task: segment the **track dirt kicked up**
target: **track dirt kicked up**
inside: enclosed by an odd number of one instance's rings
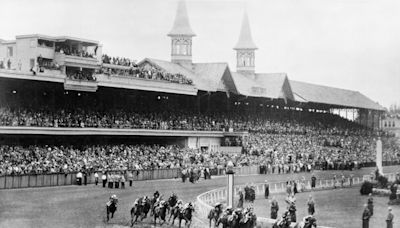
[[[130,210],[136,198],[146,195],[150,196],[157,190],[166,198],[174,192],[185,202],[195,202],[196,196],[206,191],[225,186],[226,182],[225,177],[214,177],[210,180],[202,180],[196,184],[188,183],[182,183],[180,179],[135,182],[133,187],[128,186],[124,189],[109,189],[94,185],[16,189],[0,190],[0,227],[46,227],[50,228],[59,227],[127,227],[130,223]],[[234,184],[241,185],[252,182],[257,183],[263,182],[267,179],[271,182],[292,179],[298,179],[304,176],[309,180],[311,173],[301,173],[296,174],[237,176]],[[117,194],[119,200],[118,209],[114,217],[109,223],[105,223],[105,204],[111,194]],[[340,222],[338,217],[331,221],[324,221],[324,217],[318,218],[319,214],[318,210],[327,210],[331,213],[338,211],[347,211],[348,204],[333,203],[330,208],[316,208],[319,224],[323,225]],[[346,214],[350,218],[354,218],[357,225],[361,219],[362,207],[358,207],[363,201],[351,206],[352,214]],[[342,171],[315,171],[317,178],[323,179],[332,178],[334,174],[338,174]],[[371,173],[374,168],[366,168],[352,172],[357,177]],[[258,216],[268,216],[267,209],[270,205],[266,202],[259,206],[265,208],[265,212],[261,209]],[[384,172],[395,172],[400,170],[400,166],[384,167]],[[134,227],[150,227],[152,220],[148,218],[145,223],[139,223]],[[209,226],[208,224],[200,222],[195,218],[191,227]],[[325,191],[327,196],[339,194],[335,199],[340,199],[341,194],[337,189],[338,193],[332,193]],[[349,176],[349,171],[344,171],[345,175]],[[343,190],[343,197],[347,191]],[[284,202],[279,202],[282,207]]]

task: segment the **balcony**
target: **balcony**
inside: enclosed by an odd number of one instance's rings
[[[88,92],[96,92],[98,88],[98,84],[97,81],[92,81],[76,80],[68,78],[66,78],[64,82],[64,89],[67,90],[81,91]]]
[[[95,58],[88,57],[84,57],[68,55],[63,54],[56,52],[55,55],[55,60],[59,65],[64,66],[78,67],[95,69],[99,68],[99,61]]]
[[[37,49],[37,56],[41,55],[43,59],[44,58],[49,59],[53,59],[54,57],[55,52],[54,48],[50,47],[46,47],[38,46]]]
[[[173,83],[167,81],[144,79],[131,76],[110,75],[100,74],[95,75],[100,86],[118,88],[133,89],[137,90],[162,92],[169,93],[191,95],[197,95],[197,90],[194,85],[183,84]]]

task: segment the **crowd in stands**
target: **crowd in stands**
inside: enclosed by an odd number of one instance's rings
[[[56,44],[55,49],[55,51],[60,53],[62,54],[74,56],[89,58],[95,58],[94,54],[88,52],[82,49],[72,48],[68,45],[64,44]]]
[[[0,168],[2,173],[47,172],[71,172],[83,169],[108,170],[178,168],[195,166],[200,167],[223,168],[231,159],[235,166],[250,166],[255,165],[262,166],[264,172],[281,173],[309,171],[313,169],[353,169],[359,167],[363,164],[375,161],[376,133],[362,128],[356,124],[329,114],[315,114],[308,117],[289,120],[270,117],[264,119],[253,116],[246,118],[242,115],[234,115],[226,116],[222,114],[206,115],[180,112],[148,113],[114,111],[106,113],[90,112],[81,109],[71,110],[59,110],[55,112],[49,110],[30,110],[26,109],[14,110],[7,108],[0,108],[0,126],[72,127],[123,128],[198,130],[210,130],[219,131],[229,129],[249,131],[249,135],[240,140],[230,139],[233,144],[243,144],[243,154],[227,154],[214,151],[210,152],[180,148],[172,146],[163,147],[158,145],[148,146],[115,145],[103,146],[88,146],[84,148],[76,148],[69,146],[33,146],[25,148],[18,146],[1,146]],[[384,152],[383,161],[400,161],[400,146],[392,136],[382,136]],[[318,120],[320,115],[325,115],[324,122]]]
[[[102,57],[102,63],[117,65],[131,67],[135,67],[136,65],[134,61],[127,58],[117,57],[113,57],[106,55],[108,54],[103,54]]]
[[[83,81],[96,81],[96,78],[92,72],[86,71],[82,71],[76,70],[78,71],[70,71],[66,73],[66,74],[69,79]]]
[[[138,67],[132,62],[123,58],[122,60],[115,60],[123,63],[116,65],[128,66],[131,68],[127,69],[120,69],[107,67],[103,66],[98,72],[98,73],[112,76],[113,75],[132,77],[140,78],[150,80],[155,80],[166,81],[174,83],[191,85],[193,82],[192,80],[187,78],[183,75],[178,73],[174,74],[168,73],[154,67]],[[128,65],[123,65],[126,60]]]

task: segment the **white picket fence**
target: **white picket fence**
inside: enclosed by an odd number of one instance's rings
[[[201,194],[197,197],[196,210],[197,216],[201,219],[207,220],[207,216],[209,212],[213,207],[214,204],[221,201],[225,201],[227,198],[227,187],[222,188],[214,189]],[[335,185],[340,188],[341,184],[339,180],[327,179],[329,180],[318,180],[316,183],[316,189],[331,189]],[[286,182],[272,182],[274,183],[269,183],[270,193],[282,193],[286,191]],[[270,218],[258,217],[257,222],[261,228],[267,228],[271,227],[275,220]],[[256,195],[263,195],[265,190],[265,183],[258,183],[254,185],[255,189]],[[362,183],[364,179],[358,177],[354,177],[351,185],[358,185]],[[237,202],[237,198],[239,189],[244,189],[245,186],[234,186],[234,195]],[[305,190],[311,190],[311,181],[307,180],[309,181],[305,181],[304,186]],[[350,178],[346,178],[343,185],[348,187],[350,184]],[[298,186],[300,186],[299,190],[300,192],[303,185],[300,180]],[[329,227],[317,226],[323,228],[327,228]],[[293,222],[292,226],[296,225]]]

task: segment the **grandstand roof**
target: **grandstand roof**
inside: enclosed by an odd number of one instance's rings
[[[232,73],[230,71],[227,63],[194,63],[193,66],[193,70],[195,74],[206,81],[208,85],[208,90],[206,91],[227,91],[227,89],[224,82],[223,81],[224,74],[228,74]]]
[[[232,77],[238,93],[242,95],[254,97],[262,97],[276,99],[280,98],[294,100],[294,98],[289,81],[285,73],[280,73],[260,74],[246,75],[235,72],[232,72]]]
[[[304,102],[309,102],[347,107],[360,108],[377,110],[381,111],[385,109],[380,105],[359,92],[355,91],[337,88],[303,82],[295,81],[290,80],[290,84],[292,89],[295,96],[295,101]]]
[[[168,36],[180,35],[191,36],[195,36],[195,34],[192,29],[190,25],[189,19],[188,17],[186,5],[184,0],[180,0],[178,4],[176,15],[174,23],[172,30],[168,33]]]
[[[230,71],[227,63],[193,63],[191,70],[186,68],[179,64],[167,61],[148,58],[146,58],[137,65],[142,65],[145,61],[169,73],[174,74],[179,73],[192,80],[195,86],[198,90],[209,91],[213,92],[218,91],[227,91],[223,78],[230,77]],[[223,76],[228,75],[225,77]]]

